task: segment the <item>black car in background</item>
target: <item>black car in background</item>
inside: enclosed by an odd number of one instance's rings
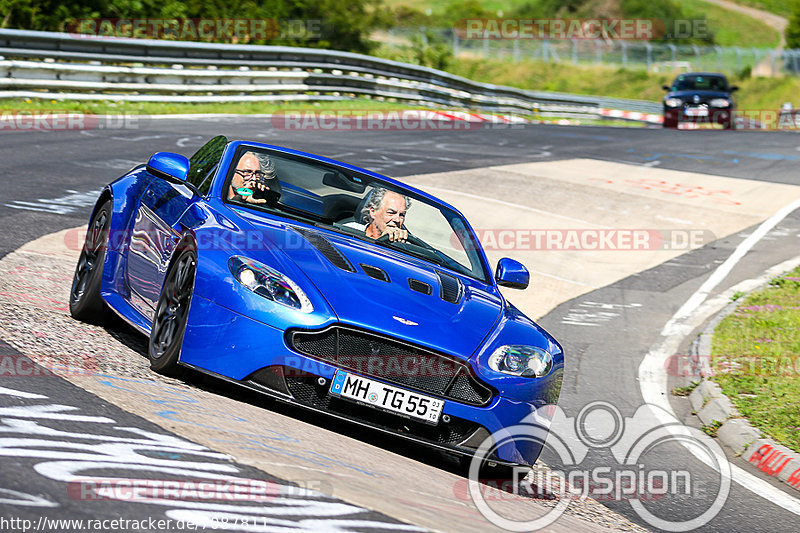
[[[677,77],[670,86],[664,85],[663,89],[668,91],[663,102],[664,120],[663,124],[664,128],[677,128],[680,122],[687,122],[720,124],[726,129],[735,129],[734,116],[735,102],[731,94],[739,88],[730,85],[723,74],[699,72],[682,74]]]

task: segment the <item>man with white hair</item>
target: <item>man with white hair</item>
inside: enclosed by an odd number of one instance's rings
[[[400,194],[378,186],[371,192],[370,196],[361,213],[356,213],[357,222],[351,222],[344,225],[366,232],[366,236],[376,239],[387,234],[390,242],[406,242],[408,238],[408,231],[403,227],[407,211],[410,206],[410,199]]]

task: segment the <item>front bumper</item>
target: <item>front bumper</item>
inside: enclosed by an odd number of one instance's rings
[[[361,424],[433,447],[469,457],[490,434],[518,424],[530,417],[543,402],[536,397],[524,402],[495,393],[485,405],[477,406],[445,398],[441,417],[437,425],[433,426],[405,417],[341,399],[328,393],[330,382],[339,366],[295,352],[286,343],[286,332],[232,311],[195,294],[191,307],[180,359],[183,364],[303,407]],[[491,459],[501,463],[534,464],[541,451],[541,444],[532,439],[504,440]],[[431,395],[429,391],[419,390],[423,394]]]
[[[684,106],[676,108],[664,108],[664,120],[671,122],[689,122],[701,124],[705,123],[710,124],[726,124],[731,121],[734,111],[730,108],[707,108],[705,115],[696,115],[697,111],[692,111]]]

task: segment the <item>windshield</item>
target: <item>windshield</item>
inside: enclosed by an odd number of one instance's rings
[[[725,78],[718,76],[682,75],[675,80],[672,87],[672,91],[697,90],[728,92],[728,85]]]
[[[372,177],[349,170],[257,147],[241,146],[237,150],[225,182],[223,198],[229,202],[299,220],[397,250],[488,283],[489,279],[480,258],[475,240],[462,217],[452,210]]]

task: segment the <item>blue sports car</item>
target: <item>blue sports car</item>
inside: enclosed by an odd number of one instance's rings
[[[254,142],[230,141],[219,135],[190,158],[162,151],[104,188],[94,208],[71,288],[70,308],[73,318],[98,323],[109,308],[149,338],[149,358],[154,371],[173,375],[188,367],[303,407],[371,427],[470,459],[488,437],[520,422],[541,407],[557,403],[565,364],[562,348],[554,338],[503,298],[497,286],[525,289],[529,280],[528,270],[513,259],[501,258],[493,274],[471,226],[456,209],[421,191],[375,173],[320,156]],[[535,438],[499,441],[487,462],[506,466],[534,464],[542,448]]]

